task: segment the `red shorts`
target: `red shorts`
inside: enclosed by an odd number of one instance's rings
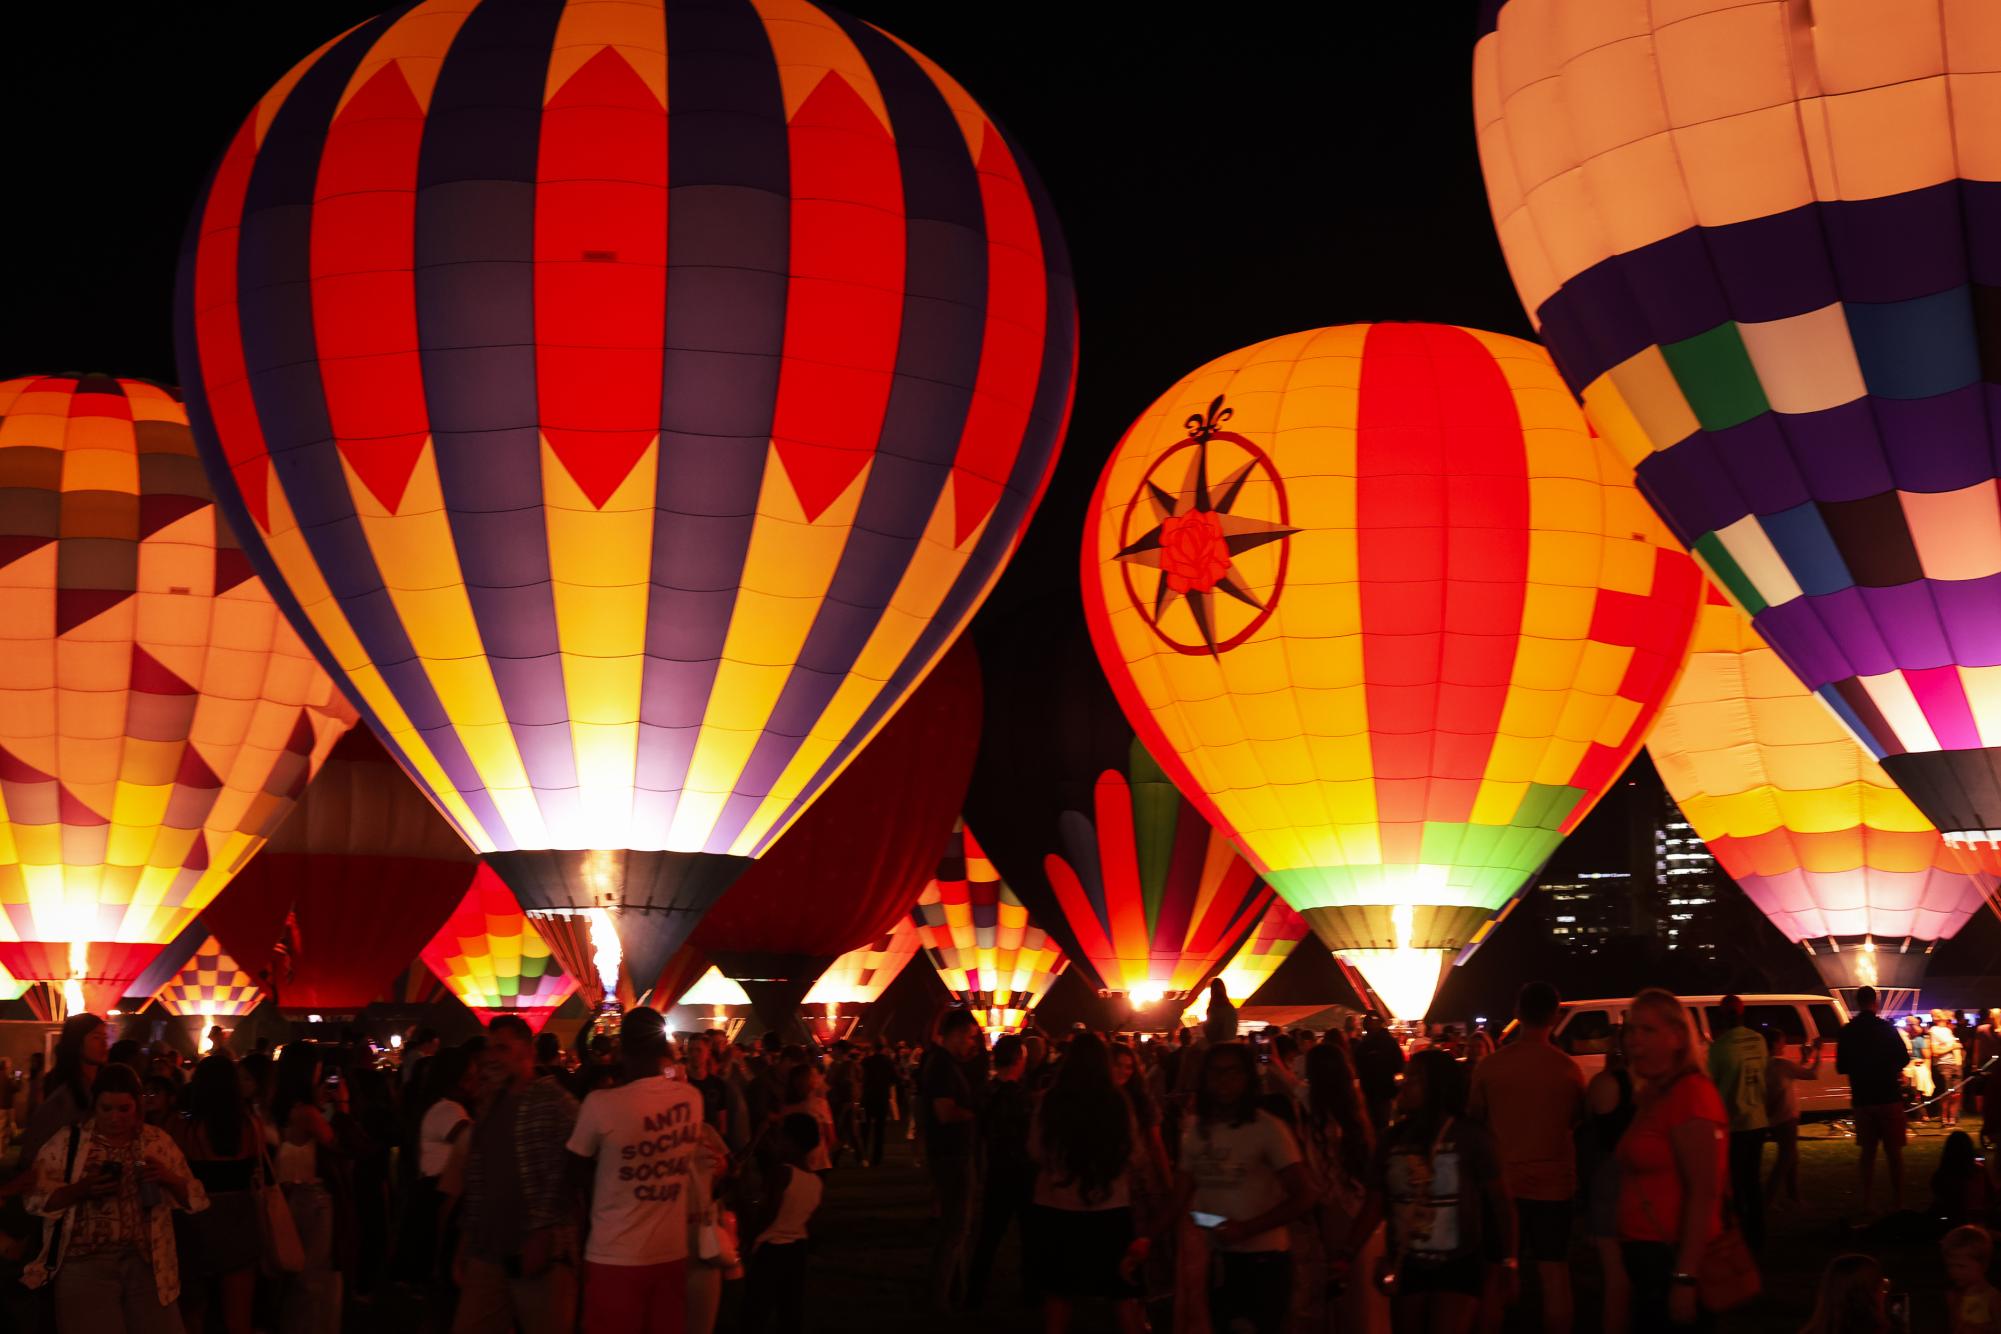
[[[1853,1109],[1856,1139],[1859,1146],[1870,1147],[1879,1144],[1901,1148],[1908,1140],[1905,1112],[1901,1104],[1881,1104]]]
[[[586,1262],[584,1269],[582,1334],[683,1334],[686,1326],[686,1260],[654,1265],[626,1266]]]

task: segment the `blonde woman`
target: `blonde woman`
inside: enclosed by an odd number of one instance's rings
[[[1623,1034],[1627,1064],[1636,1084],[1636,1113],[1617,1149],[1620,1173],[1617,1225],[1631,1296],[1630,1329],[1636,1334],[1704,1327],[1694,1278],[1705,1250],[1719,1232],[1727,1160],[1723,1147],[1728,1119],[1719,1093],[1703,1071],[1690,1018],[1678,998],[1662,989],[1647,989],[1634,999]]]

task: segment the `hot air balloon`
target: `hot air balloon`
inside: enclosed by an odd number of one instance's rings
[[[1209,981],[1252,930],[1272,895],[1254,870],[1195,806],[1180,796],[1128,722],[1097,668],[1082,628],[1065,635],[1050,608],[1032,603],[1007,620],[996,619],[982,646],[993,662],[981,756],[964,814],[1002,877],[1101,994],[1125,1001],[1141,1023],[1167,1019]]]
[[[1629,762],[1682,663],[1702,587],[1696,569],[1648,511],[1616,457],[1593,437],[1542,349],[1517,339],[1442,325],[1376,324],[1322,329],[1276,338],[1215,360],[1184,378],[1142,414],[1111,455],[1091,504],[1083,552],[1086,618],[1114,690],[1155,757],[1320,935],[1400,1016],[1421,1017],[1448,962],[1471,945]]]
[[[254,980],[236,962],[213,935],[207,936],[186,963],[153,997],[169,1014],[209,1021],[220,1018],[238,1018],[248,1015],[264,998]]]
[[[0,906],[0,962],[17,978],[66,984],[70,1009],[111,1007],[164,944],[179,935],[284,819],[300,790],[355,715],[284,620],[223,522],[195,454],[185,412],[172,390],[138,381],[86,374],[0,381]]]
[[[819,1041],[825,1043],[851,1036],[867,1008],[878,1001],[918,951],[918,930],[908,916],[902,916],[879,939],[841,955],[822,973],[802,1000],[803,1019]]]
[[[1218,974],[1233,1002],[1241,1005],[1253,996],[1311,932],[1310,924],[1282,900],[1274,899],[1250,937]],[[1196,1020],[1206,1016],[1206,992],[1191,1009],[1201,1008]]]
[[[981,727],[981,675],[970,643],[953,648],[930,677],[809,810],[715,905],[689,943],[745,987],[767,1027],[788,1028],[803,997],[836,956],[881,938],[906,914],[935,869],[937,853],[959,812],[975,759]]]
[[[576,979],[566,974],[537,929],[521,911],[511,892],[490,868],[482,867],[452,915],[423,948],[420,958],[461,1002],[485,1023],[501,1013],[517,1014],[538,1033],[553,1013],[577,988]]]
[[[825,1005],[830,1013],[838,1009],[856,1009],[875,1003],[919,950],[918,928],[908,917],[902,917],[878,939],[839,956],[815,982],[802,1001],[805,1006]]]
[[[919,942],[947,988],[976,1014],[989,1033],[1017,1031],[1069,962],[1057,942],[1031,921],[1027,908],[995,870],[970,829],[961,820],[947,842],[935,874],[910,914]]]
[[[316,654],[348,685],[367,721],[530,910],[613,910],[634,977],[652,978],[730,881],[777,840],[922,680],[980,604],[1014,547],[1054,463],[1074,375],[1072,282],[1053,213],[1015,145],[946,72],[881,30],[799,1],[475,2],[404,5],[333,40],[283,78],[242,123],[196,207],[180,275],[177,346],[205,459],[251,556]]]
[[[418,789],[406,778],[367,729],[357,728],[338,744],[288,820],[203,916],[217,938],[284,1011],[353,1014],[381,996],[459,906],[478,868],[475,859]]]
[[[1830,987],[1917,987],[1933,945],[1957,932],[1983,905],[1994,886],[1991,877],[1964,874],[1956,854],[1876,763],[1762,640],[1749,620],[1712,587],[1701,612],[1687,667],[1646,743],[1664,784],[1717,861],[1788,938],[1804,946]]]
[[[1989,161],[2001,138],[1991,99],[2001,15],[1988,5],[1753,4],[1609,5],[1593,0],[1517,0],[1491,10],[1476,52],[1474,85],[1481,158],[1503,249],[1523,301],[1592,422],[1635,471],[1642,492],[1792,671],[1833,710],[1948,841],[2001,868],[2001,528],[1986,384],[1993,343],[1987,293],[2001,266],[1982,244],[1998,200]]]

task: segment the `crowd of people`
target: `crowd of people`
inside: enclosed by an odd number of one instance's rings
[[[1374,1015],[1347,1030],[1241,1035],[1226,997],[1214,996],[1206,1023],[1167,1036],[984,1034],[969,1011],[947,1009],[927,1043],[733,1044],[722,1031],[671,1035],[657,1011],[635,1008],[569,1048],[506,1014],[455,1047],[420,1029],[388,1053],[355,1036],[231,1055],[219,1039],[199,1061],[123,1040],[88,1013],[65,1022],[49,1067],[10,1081],[6,1133],[19,1132],[18,1166],[0,1190],[0,1261],[18,1272],[6,1312],[23,1331],[337,1334],[347,1313],[398,1296],[439,1334],[802,1330],[811,1322],[808,1247],[832,1169],[875,1166],[906,1140],[932,1187],[932,1257],[921,1278],[930,1321],[1023,1295],[1058,1334],[1086,1310],[1132,1334],[1152,1327],[1260,1334],[1463,1334],[1489,1328],[1530,1290],[1547,1334],[1573,1329],[1572,1241],[1600,1267],[1601,1327],[1613,1334],[1700,1327],[1729,1295],[1732,1245],[1754,1272],[1768,1202],[1796,1202],[1799,1090],[1823,1059],[1818,1045],[1748,1027],[1738,998],[1723,998],[1704,1044],[1681,1000],[1654,989],[1632,1000],[1602,1069],[1590,1078],[1555,1042],[1557,991],[1528,983],[1506,1033],[1401,1040]],[[1941,1054],[1977,1068],[2001,1039],[2001,1014],[1970,1034],[1927,1028],[1922,1058],[1864,988],[1832,1058],[1849,1083],[1864,1187],[1885,1159],[1890,1207],[1898,1208],[1915,1061],[1928,1061],[1930,1107],[1951,1126]],[[1959,1334],[2001,1326],[2001,1297],[1984,1285],[2000,1189],[1967,1134],[1953,1130],[1932,1186]],[[1843,1255],[1829,1266],[1810,1334],[1888,1331],[1889,1297],[1876,1261]]]

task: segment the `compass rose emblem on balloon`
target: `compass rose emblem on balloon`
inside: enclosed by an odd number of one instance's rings
[[[1148,469],[1126,507],[1117,555],[1128,596],[1160,639],[1180,653],[1219,655],[1246,641],[1270,617],[1282,592],[1292,536],[1285,485],[1267,454],[1243,435],[1220,428],[1234,415],[1219,394],[1205,411],[1186,418],[1188,437],[1161,454]]]

